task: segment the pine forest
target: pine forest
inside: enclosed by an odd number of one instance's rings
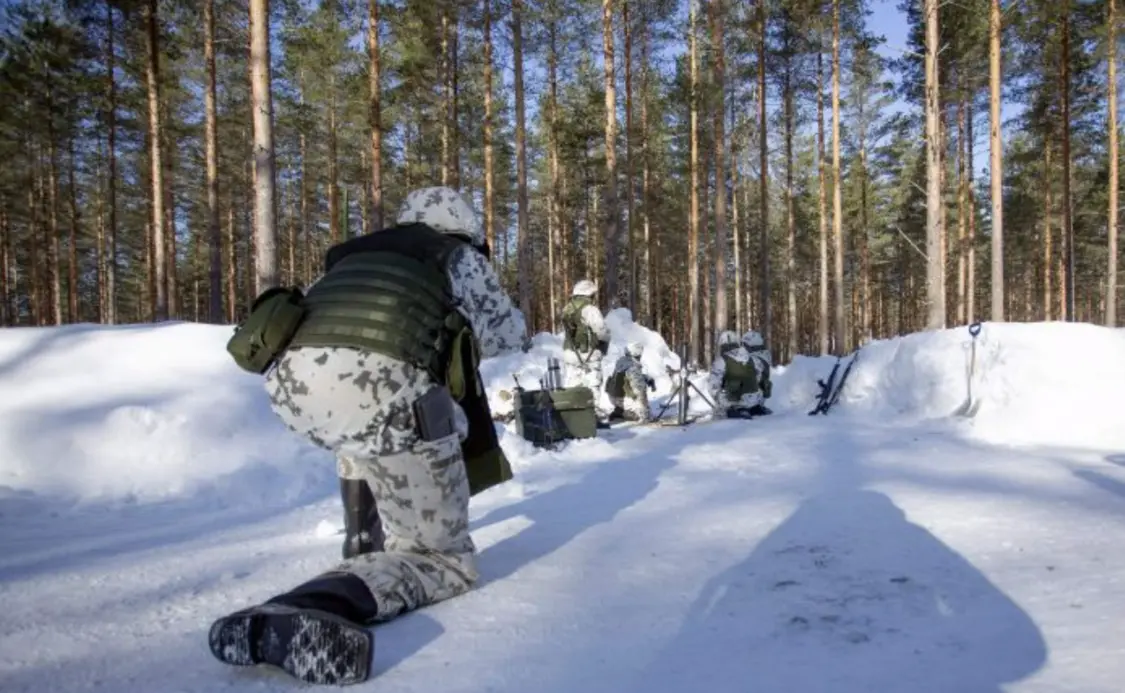
[[[718,331],[757,329],[781,364],[798,354],[846,353],[869,340],[981,321],[1083,321],[1116,326],[1122,305],[1118,274],[1117,0],[232,0],[5,0],[0,3],[0,290],[0,325],[19,326],[180,320],[229,324],[239,322],[260,290],[315,281],[329,245],[394,224],[399,203],[410,189],[443,184],[461,191],[477,210],[499,275],[533,331],[554,330],[575,281],[595,279],[603,309],[624,308],[699,363],[710,358]],[[900,12],[907,34],[897,46],[878,33],[879,15]]]

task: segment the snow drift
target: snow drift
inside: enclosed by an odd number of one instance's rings
[[[196,495],[203,492],[251,504],[266,501],[257,490],[268,482],[271,496],[291,497],[332,487],[333,469],[328,455],[288,432],[271,412],[259,378],[239,371],[224,350],[231,327],[174,323],[154,325],[0,329],[0,460],[0,497],[43,495],[79,500],[149,502]],[[1113,402],[1125,388],[1125,331],[1080,324],[987,324],[977,342],[975,390],[982,402],[974,420],[964,422],[966,434],[988,442],[1125,449],[1125,427]],[[910,421],[948,418],[966,399],[969,337],[963,328],[877,341],[864,346],[833,416],[861,416]],[[526,387],[537,387],[550,357],[561,357],[561,337],[539,333],[531,351],[488,360],[481,366],[495,414],[510,411],[511,401],[502,394],[514,385],[514,373]],[[679,359],[658,334],[633,322],[627,310],[615,310],[606,317],[613,335],[607,365],[613,363],[630,340],[644,343],[644,367],[655,379],[654,407],[666,400],[674,385],[665,367],[679,368]],[[776,371],[772,406],[779,416],[804,416],[816,398],[816,378],[827,377],[835,358],[801,357]],[[518,470],[527,467],[539,453],[516,437],[508,426],[501,439]],[[609,443],[596,441],[589,454],[610,455]],[[706,407],[696,397],[693,409]]]

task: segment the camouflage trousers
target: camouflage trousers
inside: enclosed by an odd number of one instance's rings
[[[415,400],[435,386],[428,375],[403,362],[355,349],[306,347],[289,351],[267,377],[267,389],[274,410],[289,428],[337,455],[338,467],[354,478],[362,478],[370,485],[385,536],[384,552],[364,554],[344,561],[334,568],[360,576],[375,598],[379,609],[374,621],[385,621],[407,612],[469,591],[478,578],[468,520],[469,485],[459,443],[467,433],[467,422],[459,407],[458,433],[437,440],[424,442],[417,433],[412,406]]]
[[[724,413],[731,407],[751,408],[763,404],[764,400],[763,395],[761,391],[745,394],[738,398],[732,400],[727,394],[725,390],[720,389],[714,395],[717,412]]]
[[[630,420],[647,421],[651,420],[653,415],[647,397],[647,392],[640,397],[616,397],[610,396],[610,400],[615,408],[621,408]]]

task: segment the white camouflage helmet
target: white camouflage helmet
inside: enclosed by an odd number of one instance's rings
[[[761,334],[754,330],[749,330],[742,336],[742,344],[750,349],[759,348],[764,346],[764,341]]]
[[[642,354],[645,346],[639,342],[630,342],[626,347],[626,354],[635,358],[639,358]]]
[[[464,236],[473,245],[480,247],[485,243],[483,232],[472,208],[459,193],[447,186],[416,189],[407,195],[400,209],[397,219],[397,224],[422,223],[444,234]]]
[[[718,345],[720,348],[725,346],[738,345],[739,341],[738,335],[734,332],[726,329],[725,331],[721,332],[718,338]]]
[[[597,290],[597,284],[593,281],[586,279],[582,279],[575,284],[572,291],[572,296],[592,296],[596,294]]]

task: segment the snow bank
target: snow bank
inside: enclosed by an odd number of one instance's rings
[[[77,500],[154,501],[195,494],[204,487],[246,503],[273,502],[302,493],[333,476],[324,454],[287,431],[270,410],[260,379],[238,370],[224,349],[232,328],[180,323],[107,327],[83,325],[48,328],[12,328],[0,330],[0,452],[0,495],[27,492]]]
[[[964,420],[966,433],[979,440],[996,444],[1057,446],[1115,450],[1125,449],[1125,417],[1114,403],[1125,389],[1125,331],[1087,324],[1054,322],[1050,323],[986,323],[977,339],[972,398],[979,401],[975,416]],[[906,422],[950,418],[967,402],[969,394],[968,366],[972,357],[972,339],[964,327],[871,342],[863,347],[837,406],[852,414]],[[775,398],[781,408],[805,406],[816,397],[816,379],[827,377],[835,358],[797,358],[780,379]]]

